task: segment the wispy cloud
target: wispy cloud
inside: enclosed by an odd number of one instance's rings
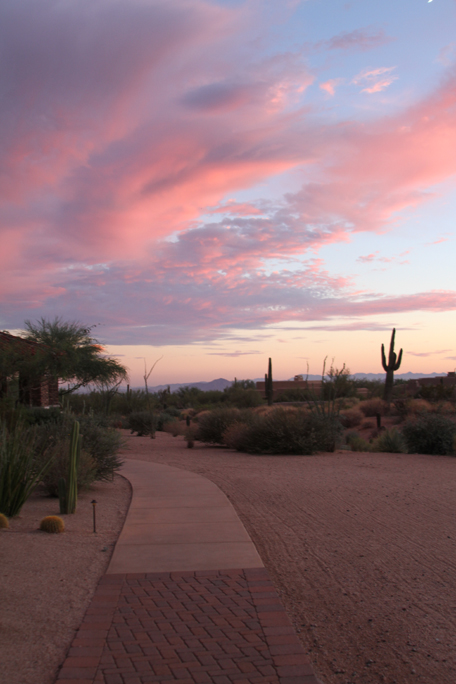
[[[353,84],[362,86],[361,92],[365,92],[371,94],[379,92],[385,89],[399,78],[393,73],[396,67],[382,67],[375,69],[366,69],[353,78],[352,82]]]
[[[383,29],[376,29],[372,26],[347,32],[343,32],[335,36],[330,39],[319,44],[320,46],[330,50],[340,50],[353,52],[358,51],[364,52],[387,44],[394,39],[386,35]]]
[[[444,66],[449,66],[453,64],[456,60],[456,42],[451,42],[443,47],[440,51],[437,57],[437,61],[441,63]]]
[[[420,357],[425,358],[439,355],[447,353],[452,350],[444,349],[446,350],[439,350],[427,352],[419,352],[407,351],[407,354],[417,357]],[[445,357],[448,358],[450,357]]]
[[[334,96],[336,91],[336,87],[344,82],[344,78],[334,78],[336,79],[331,79],[320,84],[319,87],[329,95]]]
[[[319,323],[334,330],[335,320],[345,329],[369,329],[371,316],[417,310],[444,311],[455,310],[454,291],[419,292],[390,298],[381,292],[359,293],[351,279],[328,271],[315,254],[325,245],[349,241],[354,232],[381,234],[397,225],[401,212],[413,210],[431,197],[429,189],[456,175],[454,110],[456,103],[453,75],[415,104],[395,114],[359,123],[347,116],[343,122],[323,119],[302,98],[314,78],[300,50],[261,57],[251,46],[252,14],[248,3],[230,7],[195,0],[114,2],[103,0],[56,4],[51,0],[2,4],[0,34],[5,63],[17,65],[2,72],[0,86],[9,96],[0,114],[2,136],[0,214],[1,230],[0,274],[3,327],[20,327],[25,317],[43,316],[103,322],[109,341],[166,344],[227,339],[238,350],[229,329],[267,330],[270,325]],[[229,200],[246,190],[290,172],[304,172],[302,185],[276,199]],[[356,83],[368,93],[394,77],[394,67],[362,71]],[[332,39],[331,49],[350,49],[376,43],[373,32],[370,40],[350,34]],[[392,260],[373,250],[359,259],[366,264]],[[253,348],[259,344],[247,334]]]
[[[241,356],[250,355],[256,355],[261,354],[264,352],[256,351],[236,351],[230,352],[227,351],[223,352],[208,352],[208,355],[213,355],[227,357],[236,358]]]
[[[366,264],[370,264],[375,262],[386,263],[397,263],[403,265],[409,263],[409,261],[402,258],[411,252],[408,250],[399,255],[399,257],[395,257],[393,256],[389,257],[379,256],[379,251],[377,251],[367,255],[359,256],[357,259],[358,262]]]

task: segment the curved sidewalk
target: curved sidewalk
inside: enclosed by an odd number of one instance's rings
[[[117,543],[106,575],[102,578],[57,678],[57,684],[267,684],[320,684],[316,677],[255,548],[231,504],[218,487],[202,476],[160,464],[128,460],[121,472],[132,483],[133,497],[125,524]]]
[[[124,527],[116,545],[107,574],[147,572],[164,572],[243,568],[261,568],[263,564],[254,545],[228,499],[214,483],[194,473],[160,464],[129,460],[123,465],[122,474],[132,483],[133,497]]]

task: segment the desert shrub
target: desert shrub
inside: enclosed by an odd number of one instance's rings
[[[454,442],[456,434],[456,425],[454,421],[449,418],[439,414],[431,413],[427,414],[422,414],[413,419],[409,419],[403,426],[402,431],[407,447],[409,453],[416,453],[436,455],[442,455],[454,453]]]
[[[360,398],[356,396],[354,397],[342,397],[336,401],[339,410],[344,410],[351,409],[355,407],[359,408]]]
[[[181,412],[177,409],[170,408],[165,411],[158,413],[155,418],[155,426],[156,430],[160,431],[164,431],[164,425],[172,423],[177,422]]]
[[[41,480],[50,464],[50,457],[35,459],[35,441],[34,434],[21,423],[17,423],[13,430],[8,430],[4,423],[0,425],[0,512],[9,517],[17,516],[25,502],[35,487]]]
[[[80,426],[80,432],[82,436],[82,449],[86,451],[93,459],[95,466],[95,480],[100,481],[112,481],[115,472],[122,466],[123,462],[118,453],[125,442],[118,431],[109,427],[104,427],[99,424],[96,417],[87,416],[79,418]]]
[[[416,415],[427,412],[431,412],[432,408],[431,404],[427,401],[423,399],[415,399],[399,399],[393,402],[395,410],[399,416],[403,418]]]
[[[28,407],[22,409],[21,416],[25,424],[31,426],[51,423],[52,424],[62,424],[64,420],[64,414],[60,408],[50,408],[48,409],[40,407]]]
[[[149,435],[154,435],[156,428],[156,422],[153,414],[148,411],[139,411],[137,412],[132,412],[128,417],[128,426],[132,433],[136,432],[138,436]]]
[[[406,445],[402,434],[397,429],[393,428],[394,429],[383,431],[371,446],[371,450],[375,452],[398,453],[402,453],[406,452]]]
[[[276,391],[274,394],[274,403],[287,402],[306,402],[309,398],[309,391],[304,388],[291,388],[289,389]]]
[[[340,420],[344,428],[351,428],[361,424],[364,418],[364,414],[357,408],[352,408],[350,409],[346,409],[341,411],[339,415]]]
[[[82,488],[87,487],[95,480],[111,481],[115,472],[121,467],[122,461],[117,454],[123,444],[123,438],[117,430],[103,426],[103,418],[99,416],[87,415],[79,418],[82,441],[81,471],[78,475],[78,485]],[[73,422],[73,417],[67,413],[63,424],[54,424],[38,425],[33,428],[35,439],[35,454],[37,458],[45,450],[49,450],[52,460],[46,483],[51,494],[55,494],[58,480],[57,474],[62,473],[58,476],[66,477],[66,473],[69,444],[69,438]]]
[[[363,413],[367,417],[373,417],[377,415],[377,414],[384,415],[387,409],[387,405],[382,399],[378,398],[374,398],[359,402],[359,408]]]
[[[455,385],[444,385],[443,384],[427,385],[421,386],[418,391],[416,396],[425,400],[432,402],[450,400],[455,398]]]
[[[353,433],[350,437],[347,438],[347,443],[350,447],[352,451],[361,452],[367,452],[371,451],[371,444],[361,436],[357,433]]]
[[[232,423],[225,432],[223,438],[226,444],[240,451],[255,454],[284,454],[307,455],[320,451],[334,451],[338,439],[342,430],[340,422],[334,417],[326,417],[307,411],[289,411],[278,408],[271,412],[260,415],[256,414],[249,424]]]
[[[223,444],[223,436],[226,431],[233,423],[240,422],[252,422],[254,414],[247,410],[242,411],[234,408],[217,408],[212,411],[204,412],[200,413],[197,418],[198,422],[195,434],[195,439],[206,443]]]
[[[40,455],[35,456],[38,464],[45,458],[51,457],[51,463],[43,475],[41,479],[44,486],[49,495],[54,497],[58,497],[58,483],[60,478],[68,479],[69,461],[70,441],[69,437],[51,443],[46,451],[44,456]],[[77,477],[77,485],[80,490],[88,489],[92,483],[96,480],[96,465],[93,458],[85,449],[81,449],[78,462]]]
[[[163,431],[170,434],[174,437],[185,434],[187,427],[185,421],[179,421],[175,420],[169,423],[165,423],[163,426]]]
[[[359,429],[363,430],[374,429],[376,428],[376,422],[371,419],[365,417],[359,427]]]
[[[448,401],[443,402],[439,403],[433,407],[433,411],[440,414],[445,415],[454,415],[456,412],[456,405]]]

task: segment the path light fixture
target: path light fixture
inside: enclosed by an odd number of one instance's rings
[[[93,532],[96,533],[96,506],[97,502],[95,499],[91,501],[91,503],[93,507]]]

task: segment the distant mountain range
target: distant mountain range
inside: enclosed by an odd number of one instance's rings
[[[149,387],[150,392],[156,392],[169,388],[173,392],[177,391],[180,387],[195,387],[201,390],[206,391],[215,390],[222,391],[233,384],[233,381],[221,378],[208,382],[203,381],[188,383],[179,383],[165,384]],[[394,377],[398,379],[408,380],[426,377],[435,377],[446,376],[446,373],[415,373],[410,372],[401,374],[396,373]],[[384,372],[380,373],[354,373],[351,377],[360,380],[384,380],[385,376]],[[309,375],[308,380],[320,380],[322,375]],[[264,378],[253,378],[255,382],[264,380]],[[142,385],[131,389],[143,389]],[[294,380],[291,376],[288,380]],[[307,374],[303,374],[304,379]]]

